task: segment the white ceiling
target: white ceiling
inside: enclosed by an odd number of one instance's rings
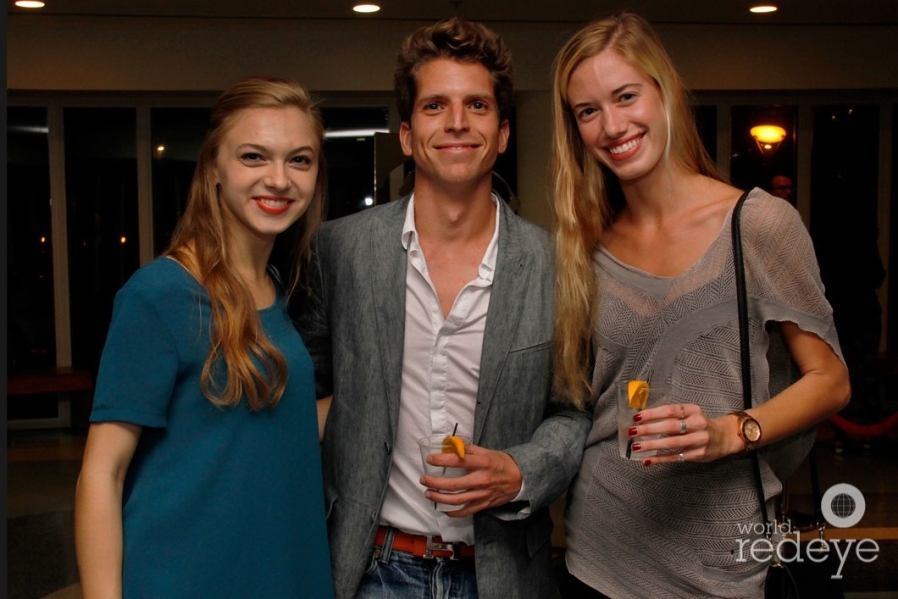
[[[369,15],[358,15],[352,11],[353,0],[46,0],[46,7],[37,11],[16,8],[11,0],[7,0],[9,14],[28,13],[35,15],[104,16],[128,16],[205,18],[374,19],[421,21],[433,21],[457,14],[473,20],[491,21],[581,23],[624,8],[634,9],[654,23],[814,25],[898,25],[898,0],[773,0],[781,9],[775,13],[757,16],[748,12],[753,0],[633,0],[628,4],[612,0],[380,0],[382,11]]]

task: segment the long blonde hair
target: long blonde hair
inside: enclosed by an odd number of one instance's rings
[[[265,335],[250,291],[236,271],[227,250],[228,224],[224,216],[214,175],[217,154],[223,140],[243,111],[254,108],[297,108],[308,117],[318,141],[319,154],[316,188],[308,209],[288,231],[295,236],[293,268],[286,285],[289,294],[296,288],[300,267],[308,263],[311,256],[311,240],[323,220],[326,194],[326,163],[320,151],[325,130],[319,112],[307,91],[294,80],[269,77],[250,77],[237,83],[222,93],[212,108],[210,127],[202,144],[190,189],[187,206],[175,229],[170,246],[164,253],[182,263],[203,285],[211,302],[211,346],[201,374],[201,389],[207,399],[217,406],[235,406],[245,397],[250,408],[255,411],[276,405],[284,393],[287,381],[287,366],[284,358]],[[226,368],[227,378],[223,389],[216,385],[216,371]]]
[[[593,359],[591,341],[597,318],[596,308],[598,293],[592,262],[592,256],[605,231],[612,223],[624,200],[618,179],[591,155],[583,143],[567,96],[569,81],[574,70],[586,60],[611,48],[654,81],[661,95],[668,127],[668,136],[664,157],[665,161],[678,160],[687,171],[700,173],[722,180],[715,165],[703,147],[692,116],[688,95],[670,58],[649,23],[634,13],[624,12],[586,25],[569,40],[556,57],[554,66],[552,167],[554,184],[555,240],[557,262],[555,360],[555,394],[575,405],[582,406],[591,391],[590,375]]]

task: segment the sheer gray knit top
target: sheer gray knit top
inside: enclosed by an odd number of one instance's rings
[[[566,518],[568,568],[580,580],[612,598],[721,597],[745,599],[761,596],[766,563],[752,561],[750,543],[761,535],[739,529],[763,522],[747,455],[732,456],[710,463],[682,463],[645,466],[618,456],[615,400],[612,384],[620,380],[640,379],[671,385],[671,403],[696,403],[711,419],[743,408],[731,233],[731,210],[719,234],[701,258],[684,273],[674,278],[658,277],[623,264],[602,248],[595,253],[594,262],[599,288],[599,321],[593,338],[596,360],[593,382],[594,420],[578,477],[572,486]],[[795,208],[757,188],[750,193],[742,212],[743,249],[749,298],[754,404],[762,403],[791,383],[795,372],[775,323],[790,321],[822,338],[841,356],[830,307],[825,297],[812,243]],[[813,439],[813,430],[760,450],[764,486],[770,510],[786,476],[803,460]]]

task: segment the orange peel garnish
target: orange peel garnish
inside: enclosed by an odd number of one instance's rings
[[[628,407],[637,410],[642,410],[646,408],[648,402],[650,390],[647,381],[639,380],[631,380],[628,384]]]
[[[464,441],[461,437],[450,435],[443,438],[441,453],[455,453],[459,458],[464,459],[466,454],[466,450]]]

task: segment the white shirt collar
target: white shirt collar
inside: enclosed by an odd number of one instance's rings
[[[495,227],[493,235],[482,259],[478,275],[485,280],[491,281],[495,270],[498,252],[498,236],[500,220],[499,199],[497,195],[493,193],[491,197],[496,210]],[[421,250],[417,238],[418,236],[414,216],[414,193],[410,198],[402,231],[401,242],[406,251]]]

